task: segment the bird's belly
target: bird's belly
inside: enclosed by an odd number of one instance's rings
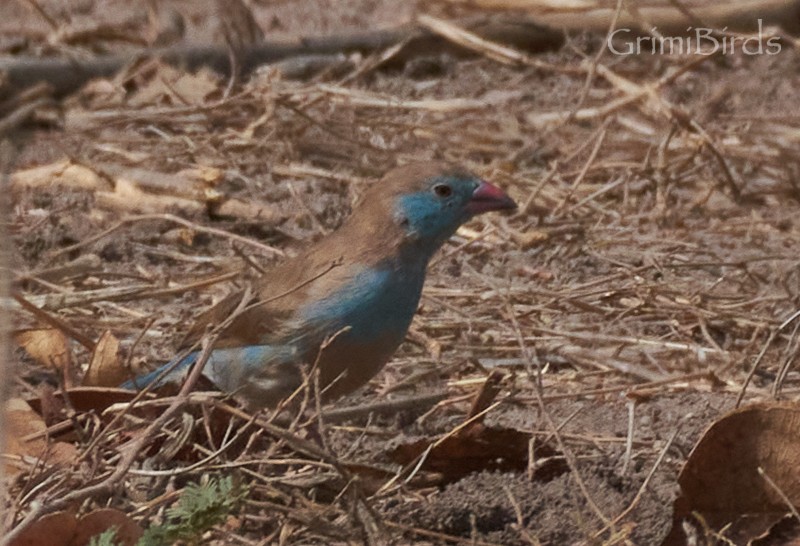
[[[324,398],[330,400],[351,392],[363,385],[376,375],[392,355],[403,340],[403,336],[393,336],[365,343],[346,337],[333,339],[328,345],[321,349],[318,360],[320,384]]]
[[[326,397],[330,399],[348,393],[369,381],[384,365],[403,341],[418,304],[424,278],[424,263],[423,266],[409,271],[399,271],[395,269],[372,270],[361,273],[336,297],[325,300],[313,310],[314,320],[325,324],[325,341],[320,340],[313,353],[305,356],[309,364],[313,363],[319,354],[319,365],[321,385],[326,388]]]

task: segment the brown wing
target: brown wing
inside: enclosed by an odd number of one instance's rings
[[[247,309],[232,322],[218,338],[216,346],[221,348],[264,343],[264,332],[275,331],[280,326],[281,317],[258,307]],[[236,310],[245,295],[245,290],[237,290],[224,298],[216,304],[199,315],[195,322],[186,334],[180,345],[182,349],[197,343],[204,335],[223,322]],[[248,307],[257,302],[252,297],[250,302],[245,302]]]
[[[236,317],[218,338],[216,346],[221,348],[260,344],[279,344],[299,335],[294,331],[300,327],[293,319],[298,309],[333,292],[352,277],[352,268],[343,266],[344,259],[340,254],[316,251],[312,248],[306,253],[281,264],[261,277],[252,291],[254,295],[251,301],[246,303],[246,310]],[[230,317],[240,304],[245,294],[245,290],[237,290],[200,315],[182,341],[181,348],[186,348],[200,340],[207,332]]]

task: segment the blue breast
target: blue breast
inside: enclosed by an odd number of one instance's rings
[[[299,320],[314,324],[325,324],[329,335],[343,328],[349,328],[340,335],[343,340],[367,344],[376,340],[397,339],[397,344],[403,339],[418,305],[425,276],[425,263],[399,265],[390,262],[367,268],[354,275],[353,279],[334,294],[311,305],[301,311]]]

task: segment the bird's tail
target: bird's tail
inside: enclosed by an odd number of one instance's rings
[[[196,351],[184,356],[176,358],[149,373],[139,376],[120,385],[120,388],[132,390],[142,390],[146,388],[157,389],[169,384],[181,384],[185,379],[187,374],[191,367],[197,360],[199,353]]]

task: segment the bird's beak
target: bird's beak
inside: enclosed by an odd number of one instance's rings
[[[512,210],[517,208],[517,204],[504,191],[490,183],[482,180],[479,185],[474,191],[468,204],[467,209],[471,215],[475,215],[490,211],[507,210]]]

